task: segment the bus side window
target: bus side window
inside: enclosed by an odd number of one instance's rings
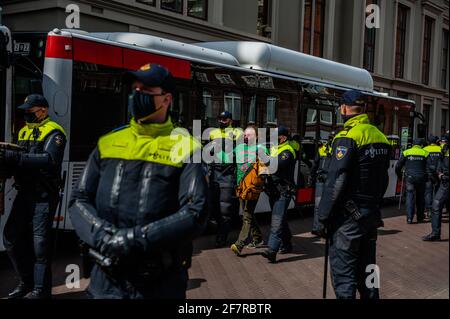
[[[277,121],[276,111],[277,101],[278,100],[277,97],[273,96],[268,96],[266,99],[266,123],[268,124],[272,124],[276,125]]]
[[[241,126],[241,102],[242,98],[240,94],[233,92],[224,92],[224,111],[229,111],[232,115],[235,126]]]

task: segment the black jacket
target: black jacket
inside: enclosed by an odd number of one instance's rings
[[[176,262],[189,266],[192,253],[192,238],[201,232],[207,218],[206,202],[207,194],[207,184],[202,164],[186,163],[179,167],[160,164],[154,161],[134,160],[119,158],[102,157],[98,146],[92,153],[72,195],[69,211],[72,223],[81,240],[90,246],[98,249],[111,224],[117,228],[138,228],[143,235],[139,240],[145,242],[145,251],[138,251],[128,259],[126,265],[129,275],[147,266],[141,264],[146,260],[159,261],[169,255]],[[95,265],[91,280],[90,291],[99,297],[121,296],[122,292],[116,285],[109,281],[103,271]],[[151,143],[150,137],[140,136],[141,140]],[[149,155],[158,158],[158,149]],[[161,148],[165,147],[164,143],[159,143]]]
[[[62,128],[57,124],[47,119],[42,124],[32,128],[25,126],[19,133],[17,144],[26,150],[20,155],[20,159],[16,165],[14,174],[15,180],[15,187],[20,191],[24,191],[34,194],[37,200],[46,200],[48,196],[57,197],[61,175],[61,167],[63,159],[66,142],[66,138]]]
[[[420,181],[424,181],[429,173],[428,169],[433,166],[430,164],[431,158],[428,152],[418,145],[415,145],[410,148],[402,152],[399,160],[396,165],[395,170],[398,177],[401,177],[403,168],[404,168],[406,178],[415,180]]]
[[[386,137],[374,126],[370,124],[366,113],[353,118],[346,122],[343,130],[337,134],[332,147],[332,154],[327,177],[319,207],[319,220],[324,223],[328,222],[334,213],[341,214],[345,208],[345,204],[349,201],[353,201],[357,207],[364,210],[368,214],[374,215],[379,222],[381,222],[379,207],[389,182],[388,170],[390,162],[391,147]]]

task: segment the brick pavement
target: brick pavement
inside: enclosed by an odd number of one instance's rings
[[[311,217],[301,218],[295,213],[291,213],[289,221],[293,235],[293,253],[286,255],[278,255],[278,264],[270,264],[260,255],[261,249],[245,249],[243,258],[236,257],[228,248],[214,249],[214,235],[205,235],[194,242],[194,254],[187,294],[190,299],[205,298],[322,298],[323,260],[324,242],[311,236],[309,232],[312,221]],[[381,271],[381,297],[389,299],[402,298],[426,298],[449,299],[449,236],[448,217],[444,217],[442,241],[434,243],[422,242],[421,237],[430,231],[430,223],[407,225],[403,212],[398,211],[394,205],[383,209],[385,227],[379,230],[377,261]],[[76,247],[77,240],[69,236],[54,262],[54,284],[53,293],[56,298],[84,298],[83,292],[89,280],[82,280],[79,289],[68,290],[65,286],[65,266],[70,263],[81,264]],[[5,255],[0,254],[0,298],[6,295],[15,285],[10,265]],[[266,222],[262,227],[263,233],[267,236],[269,227],[265,217]],[[328,298],[335,298],[329,281]],[[236,239],[238,230],[234,230],[230,237]]]

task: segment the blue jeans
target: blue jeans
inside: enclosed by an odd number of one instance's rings
[[[425,186],[425,209],[429,211],[431,211],[434,198],[434,197],[436,193],[439,188],[439,187],[438,183],[437,185],[432,182],[432,180],[428,179]]]
[[[441,183],[440,187],[435,196],[433,203],[431,219],[432,227],[432,234],[440,237],[441,233],[442,210],[448,199],[448,191],[449,186],[448,182],[446,183]]]
[[[270,201],[272,209],[272,214],[270,234],[268,242],[268,247],[272,252],[276,252],[280,249],[281,245],[286,246],[284,247],[291,245],[291,239],[292,235],[287,221],[287,212],[291,197],[281,194],[280,196],[275,198],[271,198]]]
[[[319,219],[318,212],[319,206],[321,199],[324,185],[325,184],[321,182],[317,182],[315,186],[315,202],[313,222],[313,228],[312,226],[313,231],[315,230],[319,230],[320,226],[319,225]]]
[[[415,209],[417,206],[417,219],[420,220],[424,218],[424,209],[425,201],[424,203],[425,189],[425,179],[419,178],[406,178],[406,204],[407,218],[412,221],[414,217],[415,213]]]
[[[57,198],[49,202],[37,203],[27,194],[19,193],[15,200],[9,217],[4,229],[4,239],[5,247],[15,270],[21,281],[28,285],[43,289],[49,293],[52,287],[51,268],[51,254],[53,246],[52,244],[51,231],[53,220],[57,205]]]

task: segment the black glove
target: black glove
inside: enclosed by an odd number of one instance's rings
[[[136,248],[137,241],[135,240],[136,236],[136,228],[121,228],[123,229],[111,228],[103,238],[99,249],[101,254],[108,257],[113,257],[118,258],[129,255],[134,248]]]
[[[21,152],[13,150],[9,150],[2,148],[0,148],[0,164],[13,165],[15,165],[19,163],[21,159]]]

